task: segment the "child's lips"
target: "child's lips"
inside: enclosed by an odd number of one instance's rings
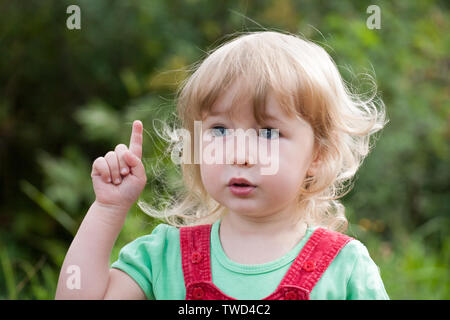
[[[255,186],[245,185],[240,185],[232,184],[234,185],[229,185],[229,188],[230,190],[234,195],[241,196],[249,195],[256,187]]]
[[[250,194],[250,193],[257,187],[247,180],[243,178],[233,178],[229,180],[228,186],[230,190],[234,195],[241,196],[245,196]]]
[[[255,185],[254,185],[246,179],[242,178],[233,178],[229,180],[228,186],[237,185],[244,186],[248,186],[255,187]]]

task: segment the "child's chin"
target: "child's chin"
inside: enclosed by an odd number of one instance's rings
[[[254,203],[254,199],[242,198],[238,199],[233,199],[229,201],[227,201],[226,206],[228,209],[236,214],[246,216],[256,217],[260,216],[263,208]]]

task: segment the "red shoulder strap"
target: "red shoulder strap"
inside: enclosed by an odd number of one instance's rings
[[[203,225],[187,227],[180,227],[180,243],[183,273],[186,287],[192,282],[203,281],[212,281],[210,257],[210,236],[211,224]]]
[[[321,228],[317,228],[310,237],[294,261],[277,288],[274,293],[265,298],[266,300],[285,299],[296,299],[301,296],[309,300],[309,295],[312,290],[328,267],[340,251],[352,238],[341,233]],[[184,227],[180,228],[180,242],[182,261],[182,266],[186,288],[189,288],[191,284],[201,282],[212,283],[210,256],[210,237],[211,225],[202,225],[191,227]]]
[[[298,286],[310,293],[325,271],[343,247],[353,238],[335,231],[328,230],[323,228],[317,228],[310,237],[304,247],[296,258],[280,284],[280,287],[285,286]]]

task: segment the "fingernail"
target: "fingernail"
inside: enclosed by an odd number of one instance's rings
[[[127,174],[128,170],[125,168],[124,167],[121,171],[121,172],[123,175]]]
[[[118,177],[115,181],[116,184],[119,184],[120,183],[120,179]]]
[[[109,184],[111,182],[111,178],[108,178],[107,182],[108,181]]]

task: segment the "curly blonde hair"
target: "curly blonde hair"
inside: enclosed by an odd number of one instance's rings
[[[255,119],[259,122],[265,119],[265,99],[269,90],[275,93],[282,109],[289,114],[299,116],[308,121],[313,129],[315,140],[315,149],[320,154],[321,164],[318,173],[314,176],[307,176],[298,193],[297,203],[303,219],[310,225],[316,225],[342,232],[346,231],[348,222],[345,216],[345,208],[338,199],[348,193],[353,186],[350,182],[372,147],[370,137],[388,123],[383,102],[375,96],[376,88],[375,81],[371,80],[373,91],[368,99],[350,91],[329,54],[320,46],[297,35],[270,31],[246,32],[224,43],[208,54],[204,60],[194,65],[191,75],[184,80],[177,92],[177,113],[182,127],[186,129],[194,136],[194,120],[201,120],[203,112],[208,111],[214,103],[232,83],[238,79],[244,79],[247,86],[240,91],[253,101]],[[180,163],[184,186],[178,198],[168,202],[164,209],[156,210],[142,201],[138,202],[139,207],[150,216],[167,221],[171,225],[178,227],[213,223],[227,213],[227,209],[209,195],[202,184],[199,164]],[[180,140],[174,137],[172,130],[171,148],[179,148]]]

